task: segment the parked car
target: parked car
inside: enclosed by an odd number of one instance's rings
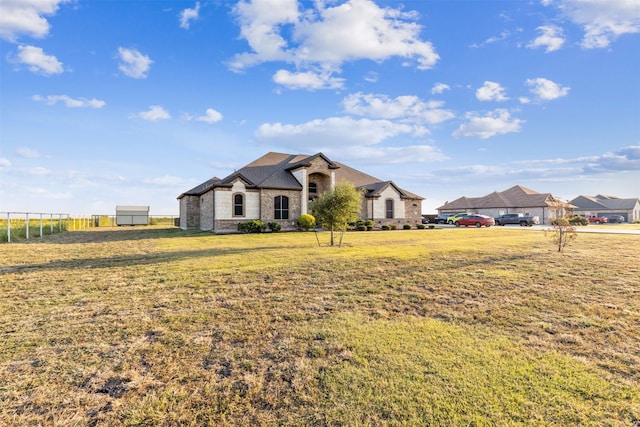
[[[455,226],[458,227],[463,225],[467,227],[470,226],[475,226],[479,228],[483,226],[488,227],[496,224],[494,218],[485,215],[473,214],[465,215],[456,219],[454,222]]]
[[[447,224],[455,224],[455,221],[460,218],[464,216],[469,215],[468,213],[459,213],[451,216],[446,219]]]
[[[514,213],[510,214],[505,214],[498,217],[494,218],[496,225],[504,226],[506,224],[518,224],[521,226],[532,226],[540,223],[538,216],[526,216],[521,213]]]
[[[446,224],[448,219],[449,218],[454,215],[448,214],[442,214],[444,215],[439,215],[434,218],[432,222],[436,224]]]
[[[609,223],[624,223],[625,221],[625,220],[624,216],[620,215],[606,215],[606,219],[607,218]]]
[[[608,217],[592,215],[588,219],[590,223],[600,224],[603,223],[608,223],[609,221]]]

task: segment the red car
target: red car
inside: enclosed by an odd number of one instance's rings
[[[454,223],[456,227],[462,226],[463,225],[467,227],[470,226],[475,226],[479,228],[483,226],[488,227],[496,224],[494,218],[488,216],[476,214],[470,214],[456,219]]]

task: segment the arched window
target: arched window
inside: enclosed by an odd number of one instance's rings
[[[244,216],[244,195],[242,194],[235,194],[233,197],[233,216]]]
[[[284,196],[276,196],[274,200],[274,219],[289,219],[289,201],[288,197]]]
[[[390,219],[394,218],[394,202],[392,199],[387,199],[385,202],[386,219]]]

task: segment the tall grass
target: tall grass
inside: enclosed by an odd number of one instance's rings
[[[47,237],[42,241],[0,245],[0,425],[519,425],[632,426],[640,420],[640,300],[638,290],[640,239],[636,236],[582,234],[560,255],[543,232],[495,229],[466,229],[347,233],[342,248],[318,247],[313,233],[284,233],[222,236],[150,227],[77,231]],[[326,234],[319,235],[321,243],[329,243]]]

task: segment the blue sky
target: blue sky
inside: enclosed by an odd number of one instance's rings
[[[113,214],[117,205],[150,205],[152,215],[178,214],[177,195],[214,176],[223,177],[270,151],[324,155],[425,197],[423,213],[431,213],[442,204],[462,196],[476,197],[520,185],[568,200],[580,195],[607,194],[625,198],[640,197],[640,0],[544,0],[540,1],[428,0],[389,1],[353,0],[154,1],[4,0],[0,3],[0,211],[58,212],[76,214]]]

